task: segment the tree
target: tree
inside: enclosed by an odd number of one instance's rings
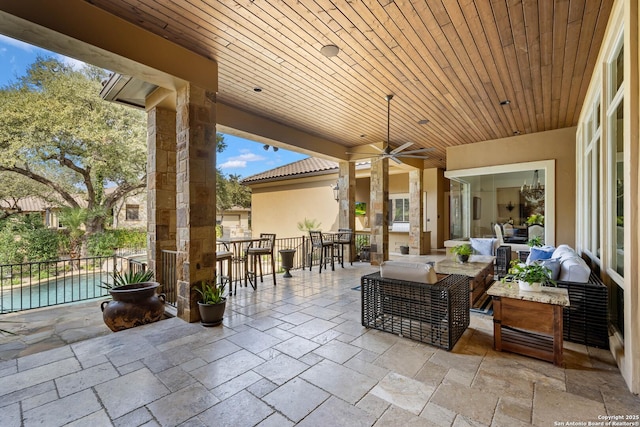
[[[249,187],[245,186],[240,183],[241,179],[240,175],[229,174],[227,182],[228,189],[227,189],[231,202],[232,206],[238,206],[248,208],[251,206],[251,191]]]
[[[22,212],[20,204],[21,201],[31,196],[36,196],[44,200],[50,201],[49,195],[50,191],[40,184],[26,177],[14,173],[4,172],[0,172],[0,220]]]
[[[102,81],[108,77],[106,71],[91,65],[78,71],[52,58],[39,57],[16,83],[0,89],[0,147],[4,153],[0,160],[0,171],[23,177],[55,194],[60,204],[86,211],[85,226],[87,235],[102,231],[105,221],[117,201],[131,192],[146,187],[146,124],[144,112],[102,100],[99,95]],[[114,185],[116,190],[105,196],[105,187]]]

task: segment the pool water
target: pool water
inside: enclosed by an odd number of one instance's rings
[[[74,274],[34,284],[29,284],[0,287],[0,313],[6,313],[49,306],[54,305],[109,296],[108,290],[100,287],[103,282],[112,281],[111,274],[97,272],[93,274]]]

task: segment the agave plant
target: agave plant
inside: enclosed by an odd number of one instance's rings
[[[105,282],[104,281],[100,287],[107,290],[130,284],[135,283],[147,282],[152,281],[155,273],[151,270],[127,271],[129,272],[122,273],[116,270],[114,273],[113,283]]]

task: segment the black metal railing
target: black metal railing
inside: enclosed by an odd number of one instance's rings
[[[128,269],[139,270],[146,270],[146,262],[114,255],[115,256],[90,257],[73,259],[0,265],[0,314],[26,310],[103,297],[110,295],[103,285],[113,283],[114,265],[120,271]]]
[[[173,307],[177,307],[177,252],[169,250],[162,250],[161,255],[161,276],[159,280],[162,286],[161,290],[165,295],[165,302]]]
[[[113,256],[94,257],[15,264],[0,265],[0,314],[98,298],[108,296],[108,290],[102,286],[106,283],[113,283],[114,265],[120,271],[128,270],[134,272],[146,270],[147,266],[144,249],[134,250],[129,249],[125,252],[119,251]],[[319,261],[311,256],[309,236],[303,236],[280,238],[275,239],[274,254],[277,272],[282,272],[280,250],[295,250],[292,270],[309,267],[309,263],[315,264]],[[159,276],[155,278],[162,286],[161,290],[166,296],[166,302],[175,307],[177,303],[177,251],[162,250]],[[369,245],[369,234],[355,234],[356,253],[360,253],[361,247]],[[272,273],[270,263],[264,262],[263,267],[263,274],[267,275]],[[121,253],[131,254],[138,251],[138,256],[120,256]],[[217,250],[226,250],[219,242]]]

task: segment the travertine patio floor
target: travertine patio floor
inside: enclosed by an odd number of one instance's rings
[[[609,351],[565,342],[565,368],[518,355],[493,351],[492,317],[472,313],[471,325],[451,352],[382,332],[363,328],[360,322],[360,292],[356,289],[360,276],[376,270],[368,264],[353,263],[335,271],[293,271],[294,278],[286,279],[279,276],[276,288],[268,277],[257,289],[239,288],[237,296],[229,298],[224,326],[207,328],[175,318],[116,333],[100,330],[92,316],[100,319],[99,302],[83,313],[84,304],[56,307],[35,312],[49,341],[35,335],[21,341],[4,336],[0,341],[0,352],[6,360],[0,362],[0,426],[175,426],[408,426],[513,426],[524,425],[557,426],[575,422],[603,421],[606,416],[640,415],[640,399],[628,391]],[[57,334],[46,328],[45,312],[60,317],[69,316]],[[74,309],[79,315],[76,320],[82,327],[73,327]],[[25,340],[39,343],[40,347],[25,345]],[[102,335],[85,339],[84,334]]]

